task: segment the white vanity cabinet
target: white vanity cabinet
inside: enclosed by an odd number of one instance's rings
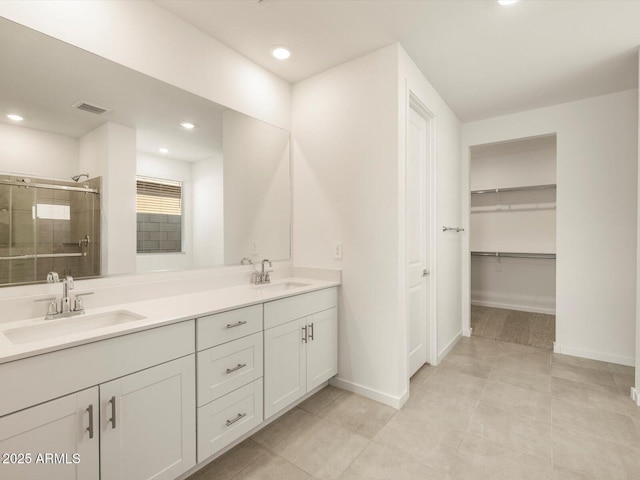
[[[197,334],[197,402],[198,462],[204,460],[259,425],[263,419],[263,306],[261,304],[198,318],[196,326]]]
[[[266,303],[264,308],[265,336],[264,413],[265,419],[270,417],[327,380],[337,373],[338,360],[337,355],[337,288],[327,289]]]
[[[174,479],[196,464],[194,321],[189,321],[75,347],[0,365],[0,385],[23,385],[22,389],[6,389],[0,400],[0,451],[4,453],[31,453],[32,463],[27,465],[0,464],[0,479],[28,480],[75,479],[81,480]],[[35,463],[39,453],[59,455],[47,463]],[[74,466],[72,456],[79,453],[80,462]],[[29,408],[21,410],[13,407],[20,404]]]
[[[98,388],[93,387],[0,418],[0,478],[18,480],[99,480],[99,411]],[[45,457],[46,454],[57,454],[59,463],[53,463],[55,459]]]
[[[175,480],[199,462],[203,462],[264,424],[263,420],[288,407],[337,373],[337,287],[323,289],[209,315],[0,364],[0,385],[7,386],[0,396],[0,454],[10,454],[6,463],[0,463],[0,479],[29,480]]]

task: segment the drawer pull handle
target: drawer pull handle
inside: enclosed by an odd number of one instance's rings
[[[306,325],[302,327],[302,333],[303,331],[302,340],[305,343],[307,343],[307,327]]]
[[[238,322],[231,324],[227,324],[226,326],[228,329],[236,327],[247,324],[247,321],[238,321]]]
[[[89,432],[89,438],[93,440],[94,434],[94,421],[93,408],[93,404],[90,404],[86,410],[88,412],[89,416],[89,425],[86,430],[87,431]]]
[[[309,326],[309,338],[310,340],[314,340],[314,323],[311,323]]]
[[[229,374],[241,369],[247,366],[246,362],[245,364],[238,364],[236,367],[232,368],[228,368],[226,369],[226,373]]]
[[[112,404],[111,405],[111,413],[112,415],[111,418],[107,421],[112,423],[112,429],[116,429],[116,397],[112,396],[108,403]]]
[[[226,426],[230,426],[243,418],[248,414],[244,413],[239,413],[234,419],[226,421]]]

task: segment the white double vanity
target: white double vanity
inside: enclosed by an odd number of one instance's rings
[[[337,373],[337,282],[295,278],[275,281],[271,284],[237,286],[95,309],[77,317],[48,320],[41,318],[4,323],[0,330],[0,385],[21,388],[3,388],[0,398],[0,447],[3,479],[64,479],[175,479],[259,428],[323,385]]]

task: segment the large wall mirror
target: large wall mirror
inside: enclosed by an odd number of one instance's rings
[[[61,275],[87,276],[186,269],[255,262],[264,258],[283,260],[291,258],[291,202],[290,139],[287,131],[217,104],[0,17],[0,260],[0,285],[13,285],[46,281],[47,272],[55,270]]]

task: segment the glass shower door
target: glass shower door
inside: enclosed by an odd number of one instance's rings
[[[34,213],[35,205],[36,189],[24,186],[0,185],[0,283],[9,284],[26,283],[35,281],[36,275],[36,225]]]

